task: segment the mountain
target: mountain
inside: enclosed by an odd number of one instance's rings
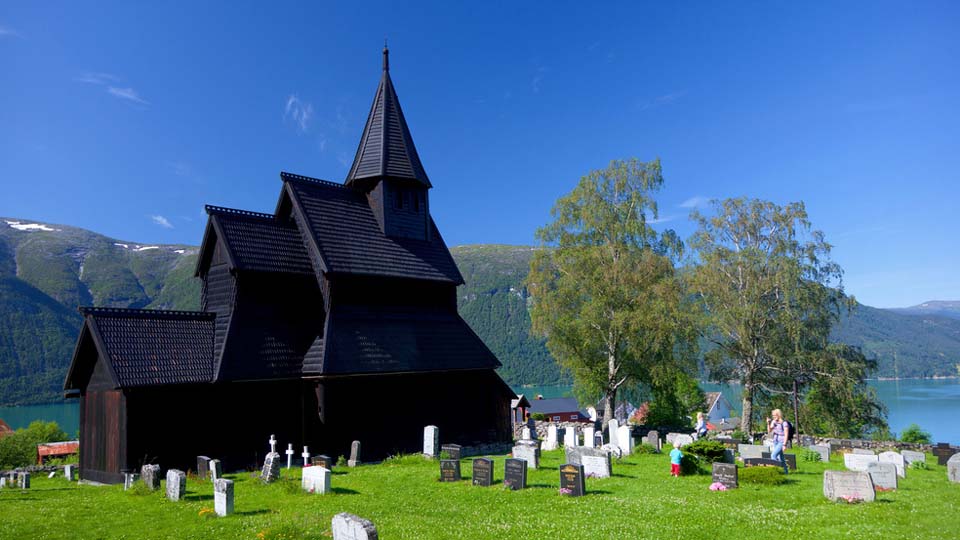
[[[49,402],[60,399],[60,390],[82,320],[76,308],[80,305],[194,310],[199,308],[199,282],[193,277],[197,246],[146,244],[117,240],[82,229],[13,218],[0,218],[0,405]],[[464,318],[504,364],[499,372],[509,385],[544,385],[569,383],[549,354],[542,339],[530,334],[529,297],[523,284],[534,248],[528,246],[470,245],[450,249],[467,283],[458,290],[458,308]],[[834,338],[861,347],[869,355],[879,358],[878,376],[921,377],[957,375],[960,363],[960,319],[950,317],[958,302],[928,302],[915,307],[927,309],[916,314],[902,310],[884,310],[862,305],[838,325]]]
[[[891,310],[900,313],[914,315],[932,315],[946,317],[960,320],[960,301],[929,301],[915,306],[904,308],[895,308]]]

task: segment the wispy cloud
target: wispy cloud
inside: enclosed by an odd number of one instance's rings
[[[120,78],[110,73],[96,72],[84,72],[74,80],[78,82],[90,84],[103,85],[113,82],[118,82]]]
[[[12,37],[17,38],[22,37],[20,33],[8,26],[0,25],[0,38],[5,37]]]
[[[677,216],[661,216],[654,219],[647,219],[646,222],[648,224],[657,224],[669,222],[675,220]]]
[[[306,133],[311,119],[313,115],[313,107],[311,103],[303,101],[295,94],[290,94],[287,99],[283,118],[292,120],[298,127],[301,133]]]
[[[150,218],[154,223],[164,228],[171,229],[175,226],[165,217],[161,215],[151,215]]]
[[[193,170],[192,166],[188,163],[184,161],[176,160],[178,161],[168,161],[165,163],[166,165],[174,175],[181,177],[187,177],[193,175]]]
[[[671,105],[675,103],[687,93],[684,91],[679,91],[677,92],[669,93],[657,97],[651,100],[641,101],[638,105],[638,107],[641,111],[664,106]]]
[[[116,97],[136,103],[144,105],[149,105],[149,102],[140,97],[137,91],[132,88],[123,88],[110,86],[106,89],[108,93]]]
[[[704,206],[709,203],[710,199],[708,197],[700,196],[694,196],[683,201],[679,206],[681,208],[686,208],[691,209],[698,208]]]

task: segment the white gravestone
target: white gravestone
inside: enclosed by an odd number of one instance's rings
[[[215,513],[219,516],[224,517],[233,513],[234,509],[234,484],[232,480],[220,478],[213,481],[214,487],[214,507]]]
[[[295,453],[292,443],[289,443],[287,449],[285,453],[287,457],[287,469],[290,469],[292,464],[292,457]]]
[[[895,465],[897,475],[901,478],[905,478],[906,474],[906,463],[903,456],[899,453],[891,451],[879,453],[878,458],[881,463],[891,463]]]
[[[862,455],[875,455],[874,451],[870,449],[860,448],[855,448],[851,450],[853,454]]]
[[[946,465],[947,469],[947,473],[949,481],[956,483],[960,483],[960,452],[950,457]]]
[[[829,446],[823,445],[811,445],[807,447],[811,451],[818,453],[822,462],[829,462],[829,458],[830,454]]]
[[[890,489],[896,490],[898,486],[898,477],[896,467],[893,463],[883,462],[878,461],[867,465],[867,471],[870,476],[875,488]]]
[[[303,452],[301,453],[302,461],[302,465],[305,466],[310,464],[310,460],[311,454],[310,454],[307,446],[303,446]]]
[[[70,464],[64,466],[64,475],[68,480],[69,481],[73,481],[74,479],[75,467],[74,465],[68,465]]]
[[[330,490],[330,485],[331,471],[322,467],[315,466],[304,468],[302,472],[302,489],[308,492],[318,494],[327,494]]]
[[[539,465],[539,451],[535,446],[527,445],[518,445],[513,447],[513,458],[517,459],[521,459],[527,462],[527,469],[537,469]]]
[[[271,453],[275,453],[276,451],[276,446],[277,442],[274,435],[272,433],[268,442],[271,448]]]
[[[874,486],[870,476],[867,472],[828,470],[824,472],[823,489],[824,496],[833,501],[844,499],[860,500],[866,502],[873,502],[876,496]]]
[[[546,439],[543,443],[543,450],[547,451],[556,450],[558,447],[557,426],[551,424],[547,428],[547,435]]]
[[[592,426],[586,426],[583,431],[584,442],[583,446],[591,448],[595,447],[595,428]]]
[[[4,477],[0,477],[0,489],[4,489],[6,486],[7,479],[4,475]]]
[[[587,477],[602,478],[607,478],[611,476],[611,467],[609,455],[603,456],[585,455],[581,455],[580,460],[584,469],[584,473]]]
[[[864,472],[867,471],[867,466],[871,463],[879,462],[878,456],[871,454],[872,455],[846,453],[844,456],[844,464],[847,469],[853,471],[860,471]]]
[[[631,455],[634,447],[634,443],[630,426],[624,425],[618,429],[617,441],[623,455]]]
[[[127,472],[129,473],[124,473],[124,491],[131,489],[138,478],[138,475],[135,473],[131,473]]]
[[[29,472],[20,472],[18,475],[18,487],[21,489],[30,489],[30,480],[31,476]]]
[[[573,447],[577,446],[578,439],[577,435],[577,431],[575,426],[570,426],[566,428],[564,436],[564,446]]]
[[[186,489],[186,474],[182,471],[174,469],[170,469],[167,473],[166,478],[166,494],[168,499],[172,501],[180,501],[184,496]]]
[[[425,458],[432,459],[437,458],[439,447],[439,428],[433,425],[429,425],[424,428],[423,441],[423,454]]]
[[[331,525],[332,535],[334,540],[378,540],[378,534],[375,525],[368,520],[359,517],[355,515],[344,512],[336,515],[332,519]]]
[[[742,444],[738,444],[738,452],[742,459],[757,459],[762,458],[762,454],[768,450],[764,445]]]
[[[212,459],[209,463],[209,472],[211,481],[215,481],[223,477],[222,465],[219,459]]]
[[[619,424],[618,420],[615,417],[609,420],[607,428],[608,430],[608,444],[615,446],[619,446],[617,439]]]
[[[681,447],[688,445],[693,443],[693,436],[686,434],[680,434],[674,439],[674,443],[679,442]]]
[[[909,450],[902,450],[901,453],[907,465],[916,461],[925,463],[926,459],[926,453]]]

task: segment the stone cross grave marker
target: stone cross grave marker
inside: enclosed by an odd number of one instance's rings
[[[592,426],[588,426],[583,429],[584,442],[583,446],[591,448],[595,447],[595,428]]]
[[[617,440],[619,448],[621,449],[622,455],[631,455],[634,447],[634,441],[632,435],[632,431],[629,425],[624,425],[619,427],[618,431]]]
[[[376,527],[371,521],[361,518],[355,515],[344,512],[335,515],[332,519],[331,525],[332,535],[334,540],[378,540],[378,535]]]
[[[619,447],[617,436],[618,438],[619,421],[615,418],[611,418],[608,423],[607,430],[608,428],[608,444]]]
[[[160,487],[160,466],[153,464],[144,464],[141,469],[141,477],[144,483],[151,491],[157,491]]]
[[[232,480],[222,478],[214,479],[214,510],[217,515],[223,517],[230,515],[234,512],[234,484]]]
[[[661,449],[661,443],[660,439],[659,432],[655,430],[650,430],[645,437],[645,443],[650,446],[654,448],[655,451],[659,452]]]
[[[956,483],[960,483],[960,453],[952,455],[946,462],[947,471],[947,475],[950,482]]]
[[[584,467],[580,465],[568,463],[560,466],[559,470],[560,476],[560,493],[563,495],[579,497],[585,495]]]
[[[810,451],[818,453],[820,457],[820,461],[825,462],[829,462],[830,452],[829,446],[823,445],[811,445],[807,447]]]
[[[204,456],[197,456],[197,467],[196,474],[198,478],[202,480],[207,479],[209,472],[209,462],[211,458]]]
[[[423,439],[423,454],[425,458],[434,459],[438,456],[439,450],[439,427],[432,425],[424,426]]]
[[[328,469],[332,471],[334,463],[330,457],[326,455],[320,454],[322,455],[313,456],[312,461],[312,465]]]
[[[310,464],[310,458],[311,454],[309,453],[308,446],[304,446],[303,448],[303,452],[301,453],[302,463],[303,466],[306,466]]]
[[[182,471],[175,469],[171,469],[167,471],[166,480],[166,494],[168,499],[172,501],[179,501],[184,497],[186,489],[186,474]]]
[[[473,460],[472,479],[472,484],[487,487],[493,484],[493,470],[494,464],[493,460],[485,458],[477,458]]]
[[[29,472],[19,472],[18,477],[18,487],[21,489],[30,489],[30,482],[31,476]]]
[[[213,482],[223,477],[222,465],[219,459],[211,459],[210,464],[209,462],[210,477]]]
[[[271,448],[271,453],[275,453],[276,451],[276,446],[277,442],[274,435],[272,433],[268,442]]]
[[[316,494],[327,494],[330,490],[331,470],[321,467],[313,466],[302,469],[302,475],[301,486],[304,491]]]
[[[867,472],[870,476],[875,488],[887,490],[896,490],[898,486],[898,479],[896,467],[893,463],[877,461],[867,464]]]
[[[355,467],[362,463],[360,459],[361,444],[359,440],[354,440],[351,445],[350,459],[348,461],[348,467]]]
[[[564,438],[564,447],[573,447],[577,446],[578,439],[577,435],[577,431],[575,426],[568,426],[565,431]]]
[[[266,457],[261,472],[260,479],[265,483],[272,483],[279,479],[280,473],[280,455],[276,452],[271,452]]]
[[[825,497],[833,501],[843,499],[860,500],[866,502],[873,502],[876,496],[874,486],[869,473],[862,471],[850,471],[828,470],[823,473],[823,492]]]
[[[952,456],[960,451],[957,449],[952,447],[947,443],[939,443],[932,449],[932,453],[938,457],[938,465],[944,466]]]
[[[745,444],[738,444],[738,452],[742,459],[758,458],[762,458],[762,454],[768,449],[763,445]]]
[[[440,459],[440,482],[456,482],[461,480],[461,473],[460,462],[459,460],[445,459]]]
[[[547,437],[543,444],[543,450],[547,451],[556,450],[558,446],[557,429],[556,425],[550,424],[547,428]]]
[[[445,452],[448,456],[448,459],[453,459],[457,460],[461,459],[462,446],[455,444],[446,444],[441,446],[441,453]]]
[[[504,485],[512,490],[526,489],[527,477],[527,463],[524,459],[508,458],[505,460],[504,473]]]
[[[513,458],[524,460],[529,468],[538,469],[540,453],[538,449],[534,446],[521,444],[514,446],[512,452]]]
[[[851,454],[849,453],[843,455],[844,459],[844,465],[848,470],[866,472],[868,464],[880,461],[876,455]]]
[[[910,450],[902,450],[901,453],[907,465],[916,461],[925,462],[926,458],[926,453],[914,451]]]
[[[738,471],[737,466],[733,464],[714,462],[712,465],[712,481],[721,483],[728,488],[738,488]]]
[[[292,464],[292,457],[295,453],[292,443],[289,443],[287,449],[285,453],[287,457],[287,469],[290,469]]]
[[[878,458],[881,463],[885,462],[894,464],[896,467],[896,473],[901,478],[905,478],[906,474],[906,463],[903,456],[899,453],[890,451],[879,453]]]

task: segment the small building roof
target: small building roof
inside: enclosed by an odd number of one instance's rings
[[[133,309],[81,307],[80,311],[84,316],[85,322],[65,384],[65,390],[77,388],[74,378],[78,365],[76,355],[80,353],[83,341],[88,338],[95,344],[98,357],[107,360],[107,367],[116,387],[121,388],[156,385],[200,383],[210,382],[212,378],[214,327],[214,313]],[[93,362],[97,358],[90,358],[86,362]]]
[[[361,192],[335,183],[282,172],[280,177],[285,183],[285,192],[290,198],[301,231],[308,235],[317,250],[323,272],[393,277],[450,282],[462,285],[463,279],[432,218],[429,225],[432,229],[431,240],[391,237],[384,234],[365,195]]]
[[[564,398],[536,399],[530,402],[530,413],[553,414],[557,413],[580,412],[578,403],[576,399],[571,397]]]
[[[704,392],[705,400],[706,410],[709,411],[714,407],[717,401],[718,401],[722,394],[721,392]]]
[[[53,457],[74,454],[79,452],[79,441],[68,441],[37,444],[37,451],[38,459],[41,460],[45,457]]]
[[[375,95],[353,164],[346,178],[345,184],[349,186],[368,180],[387,178],[415,181],[429,188],[431,184],[422,165],[411,136],[389,73],[389,50],[385,47],[383,51],[383,67],[382,76]]]
[[[511,400],[511,409],[515,409],[519,407],[530,408],[530,403],[523,394],[519,394],[516,398]]]
[[[293,223],[279,221],[275,215],[207,205],[205,209],[210,218],[198,259],[196,275],[204,274],[213,254],[216,238],[222,242],[229,258],[231,268],[243,270],[301,274],[313,274],[314,271],[299,231]]]
[[[0,419],[0,438],[13,433],[14,431],[4,420]]]

